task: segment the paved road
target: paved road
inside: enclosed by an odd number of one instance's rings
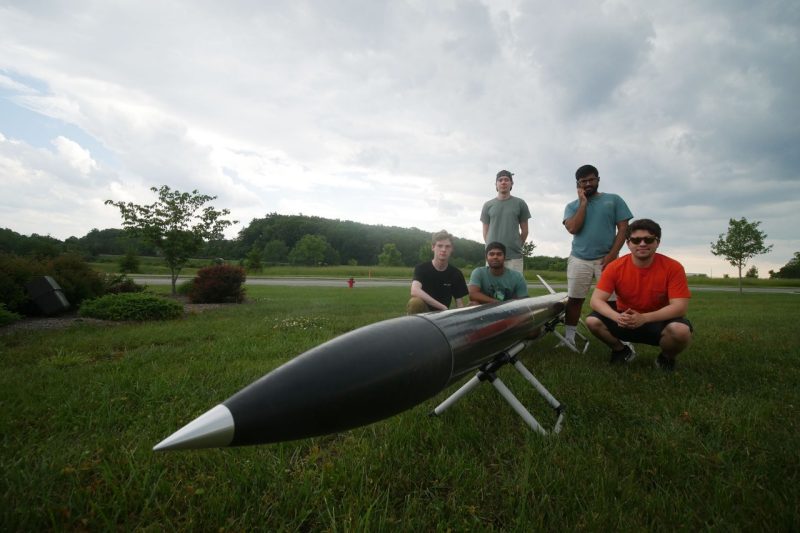
[[[343,287],[347,285],[347,279],[337,278],[280,277],[282,278],[248,278],[245,285],[296,286]],[[355,286],[359,288],[366,287],[385,287],[410,286],[410,280],[392,279],[371,279],[357,278]],[[752,293],[789,293],[800,294],[800,288],[794,287],[745,287],[743,292]],[[151,285],[166,285],[170,284],[169,276],[131,276],[136,282]],[[690,285],[691,291],[738,292],[738,287],[709,286],[705,285],[695,286]],[[566,283],[550,283],[553,289],[566,291],[567,287]],[[538,282],[528,282],[528,288],[543,288]],[[178,283],[191,279],[185,276],[178,279]]]

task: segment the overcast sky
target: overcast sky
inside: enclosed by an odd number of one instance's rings
[[[493,195],[495,174],[502,168],[516,173],[513,194],[526,200],[532,212],[531,231],[537,254],[568,256],[571,238],[561,224],[565,204],[575,198],[574,169],[587,162],[600,168],[600,190],[621,194],[636,217],[654,218],[664,229],[661,251],[683,262],[687,271],[718,275],[735,270],[708,250],[733,217],[760,220],[774,251],[753,260],[762,275],[785,264],[800,247],[800,2],[751,0],[558,2],[542,1],[162,1],[0,1],[0,227],[57,237],[82,236],[93,228],[121,227],[119,213],[103,200],[153,201],[149,187],[164,185],[218,196],[214,206],[228,208],[240,223],[227,234],[231,238],[252,219],[271,213],[311,215],[435,231],[444,228],[458,236],[481,241],[480,208]]]

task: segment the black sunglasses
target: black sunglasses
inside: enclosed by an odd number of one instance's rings
[[[646,244],[651,244],[658,240],[658,238],[653,236],[649,236],[647,237],[631,237],[627,240],[635,245],[636,245],[640,244],[643,240]]]

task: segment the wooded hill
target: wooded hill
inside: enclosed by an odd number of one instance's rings
[[[235,239],[210,242],[199,255],[205,258],[220,257],[229,260],[243,260],[250,254],[257,254],[264,264],[304,263],[298,260],[302,254],[293,254],[304,237],[312,236],[324,239],[325,248],[322,263],[334,265],[341,264],[376,265],[387,244],[393,244],[399,254],[399,264],[409,266],[431,258],[430,243],[431,233],[415,228],[375,225],[310,216],[271,214],[253,221],[241,230]],[[110,228],[100,230],[94,229],[82,237],[71,237],[63,241],[47,236],[36,235],[25,236],[8,229],[0,229],[0,252],[29,256],[52,257],[67,252],[76,253],[88,258],[104,255],[123,255],[131,251],[140,256],[157,256],[154,247],[120,229]],[[477,266],[484,262],[484,244],[469,239],[455,238],[452,262],[457,267]],[[560,271],[566,269],[566,258],[537,256],[526,259],[526,268]]]

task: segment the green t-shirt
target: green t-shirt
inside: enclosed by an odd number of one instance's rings
[[[493,242],[501,242],[506,248],[506,259],[517,259],[522,258],[522,247],[524,243],[520,242],[520,224],[525,222],[532,217],[525,201],[519,198],[512,196],[504,200],[495,198],[485,203],[482,209],[480,218],[481,222],[489,226],[486,240],[486,244]]]
[[[475,268],[471,274],[469,284],[479,287],[481,292],[486,295],[501,301],[517,298],[523,298],[528,296],[527,284],[523,276],[519,272],[505,268],[502,276],[493,276],[488,266]]]

